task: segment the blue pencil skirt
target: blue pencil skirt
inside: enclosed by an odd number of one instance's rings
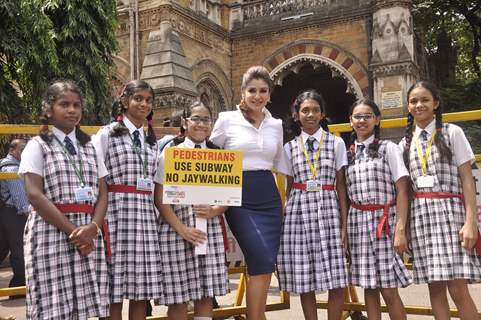
[[[246,262],[249,275],[255,275],[271,273],[275,270],[280,241],[282,218],[282,211],[281,200],[271,171],[243,171],[242,203],[242,207],[230,207],[225,216],[229,226],[239,245],[244,255]]]

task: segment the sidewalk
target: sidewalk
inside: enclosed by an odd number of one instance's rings
[[[429,306],[429,297],[426,285],[412,285],[404,289],[400,289],[400,294],[405,305],[416,305]],[[276,311],[266,313],[267,320],[292,320],[303,319],[301,306],[299,296],[295,295],[291,295],[291,306],[289,310]],[[7,298],[0,298],[0,316],[4,317],[10,315],[15,316],[17,320],[25,320],[25,299],[10,300]],[[223,297],[217,298],[220,305],[230,305],[234,299],[236,287],[238,282],[238,276],[234,274],[231,278],[231,293]],[[474,285],[470,285],[470,291],[477,306],[478,310],[481,310],[481,283]],[[280,301],[278,286],[274,276],[268,298],[268,302],[271,303]],[[0,271],[0,288],[6,287],[11,276],[11,272],[9,268],[2,268]],[[154,306],[154,314],[157,315],[165,314],[166,308],[162,306]],[[409,320],[421,320],[434,319],[430,316],[421,316],[413,315],[408,317]],[[319,320],[323,320],[327,319],[327,315],[326,310],[318,310]],[[327,293],[317,295],[318,300],[327,300]],[[124,319],[128,319],[128,312],[126,304],[124,307]],[[360,300],[363,301],[363,295],[362,290],[357,290]],[[388,314],[383,314],[382,319],[389,319]],[[450,306],[454,309],[454,305],[450,299]]]

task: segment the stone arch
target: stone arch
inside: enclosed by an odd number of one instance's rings
[[[276,51],[270,56],[264,60],[263,65],[269,69],[271,76],[276,84],[282,85],[283,77],[286,71],[292,70],[296,73],[296,68],[301,68],[304,62],[317,63],[329,67],[332,73],[337,76],[344,78],[347,82],[348,86],[347,90],[356,95],[357,98],[370,95],[369,84],[369,79],[367,70],[361,62],[352,54],[346,50],[326,41],[318,40],[299,40],[284,46]]]
[[[203,99],[210,103],[215,117],[220,111],[226,110],[231,108],[233,95],[229,79],[220,66],[210,59],[203,59],[196,62],[192,67],[192,73],[195,85],[202,100]]]

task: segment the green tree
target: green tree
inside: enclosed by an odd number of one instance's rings
[[[100,124],[108,119],[108,113],[111,103],[109,77],[110,70],[113,65],[112,56],[116,51],[118,46],[115,37],[115,31],[117,27],[116,8],[116,1],[112,0],[7,0],[0,3],[0,55],[1,61],[0,88],[0,101],[4,117],[9,123],[32,121],[36,121],[42,93],[50,81],[57,78],[72,78],[79,84],[84,94],[86,108],[83,123]]]

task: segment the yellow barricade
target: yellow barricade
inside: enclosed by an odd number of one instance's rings
[[[248,312],[243,302],[245,294],[246,284],[246,267],[229,267],[229,274],[239,273],[241,274],[238,286],[236,292],[235,300],[232,306],[219,308],[214,310],[214,317],[224,317],[245,315]],[[352,319],[367,319],[362,316],[361,311],[366,311],[366,305],[359,301],[355,287],[350,287],[346,289],[343,320],[349,317]],[[0,124],[0,135],[36,135],[39,130],[39,125],[22,125]],[[443,114],[443,121],[450,122],[459,122],[475,120],[481,120],[481,109],[478,110],[450,113]],[[288,309],[290,308],[290,302],[289,293],[280,291],[280,302],[266,304],[266,311],[274,311]],[[397,128],[406,126],[407,122],[407,118],[398,118],[394,119],[381,120],[381,128]],[[433,315],[432,308],[423,306],[405,306],[407,314],[426,315]],[[17,287],[13,288],[0,288],[0,297],[19,295],[25,295],[25,287]],[[350,132],[352,127],[347,123],[339,124],[329,125],[329,131],[338,136],[344,132]],[[281,195],[282,202],[285,203],[285,177],[276,173],[276,179],[278,188]],[[155,128],[156,133],[161,135],[166,134],[174,134],[178,132],[178,128]],[[100,127],[96,126],[81,126],[88,133],[92,134],[98,131]],[[18,175],[11,173],[0,173],[0,179],[16,179]],[[317,308],[327,309],[328,301],[317,301]],[[158,319],[167,319],[167,316],[152,316],[146,318],[151,320]],[[459,317],[458,311],[452,308],[450,311],[452,317]],[[476,162],[481,165],[481,154],[476,154]],[[387,307],[382,304],[382,312],[387,312]],[[481,317],[481,311],[478,311],[479,316]]]

